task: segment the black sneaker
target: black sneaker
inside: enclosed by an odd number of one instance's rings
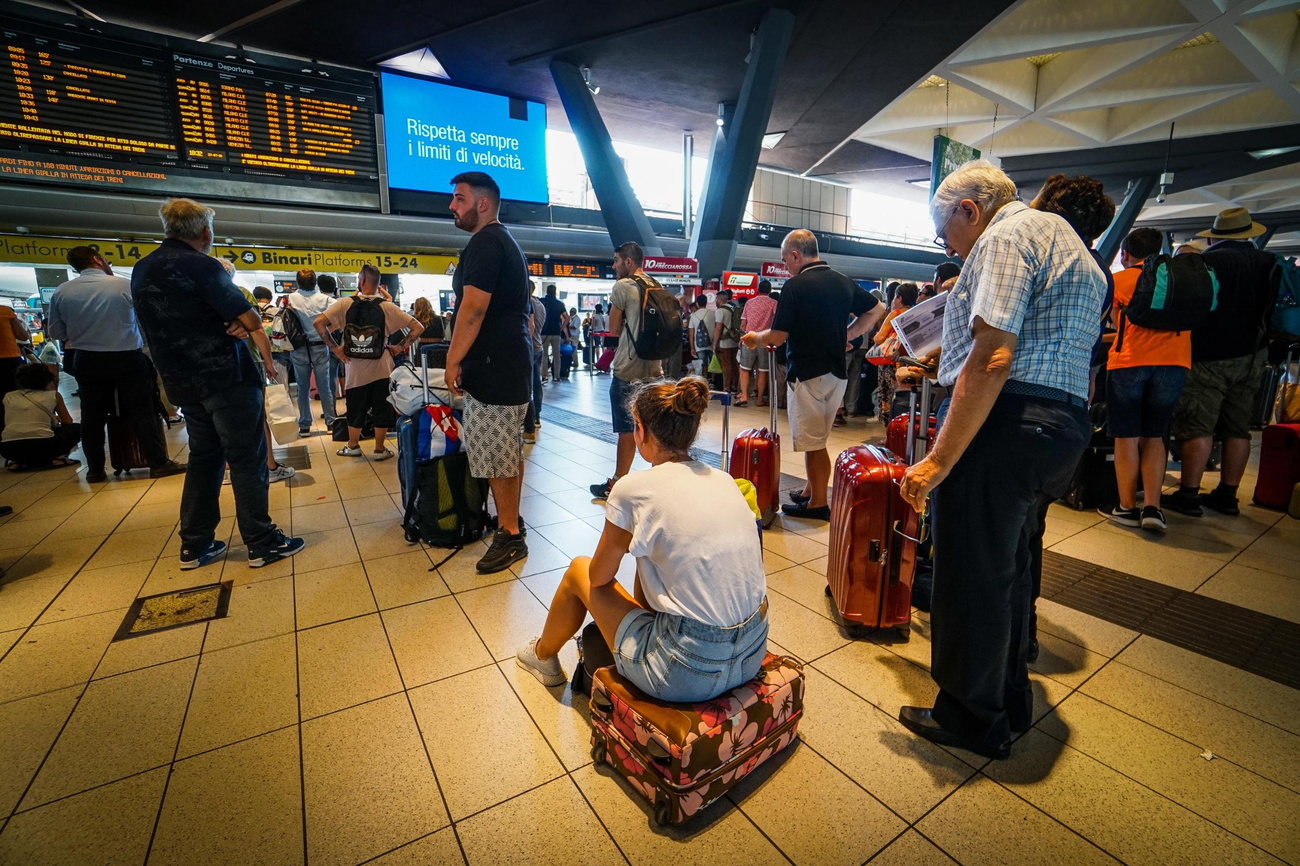
[[[606,500],[608,497],[616,479],[610,478],[603,483],[590,485],[589,489],[592,495],[593,499],[602,500]]]
[[[1168,528],[1163,514],[1160,509],[1152,506],[1146,506],[1141,509],[1140,523],[1141,529],[1162,532]]]
[[[1229,516],[1238,516],[1240,512],[1237,498],[1221,494],[1217,489],[1210,493],[1199,496],[1199,502],[1202,506],[1207,507],[1221,514]]]
[[[1126,509],[1117,504],[1112,509],[1098,508],[1098,513],[1116,523],[1123,526],[1136,528],[1141,526],[1142,511],[1137,507]]]
[[[197,569],[223,555],[227,549],[227,544],[219,540],[214,540],[205,548],[198,550],[183,547],[180,554],[180,570],[186,570]]]
[[[513,535],[502,529],[497,529],[493,535],[492,541],[487,552],[478,562],[476,566],[478,573],[485,574],[498,572],[507,568],[512,564],[527,557],[528,551],[523,534]]]
[[[84,480],[88,483],[96,483],[105,482],[107,479],[107,475],[104,469],[100,468],[101,469],[89,469],[86,474]]]
[[[268,544],[249,549],[249,568],[259,568],[292,556],[301,551],[305,546],[305,541],[300,538],[287,537],[281,531],[276,530],[272,539]]]
[[[830,521],[830,509],[828,505],[817,507],[810,506],[807,502],[800,504],[790,503],[782,505],[782,512],[787,516],[795,518]]]
[[[1199,494],[1195,493],[1186,493],[1180,488],[1173,493],[1164,495],[1161,500],[1161,506],[1165,509],[1188,516],[1197,517],[1203,516],[1203,511]]]
[[[187,468],[186,464],[180,464],[174,461],[168,461],[167,463],[150,469],[150,478],[155,479],[172,476],[185,473]]]

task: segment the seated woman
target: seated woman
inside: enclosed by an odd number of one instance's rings
[[[680,381],[644,384],[629,397],[636,447],[652,468],[625,476],[614,486],[607,501],[606,522],[593,556],[574,558],[555,594],[542,634],[519,650],[516,662],[548,687],[567,681],[556,654],[576,634],[589,611],[613,652],[618,672],[650,696],[669,702],[706,701],[755,677],[765,656],[768,629],[764,566],[754,515],[731,476],[691,458],[689,452],[710,397],[704,380],[690,376]],[[636,598],[614,580],[621,560],[629,551],[637,558]]]
[[[8,461],[20,467],[78,466],[80,461],[68,459],[68,455],[80,440],[81,425],[74,422],[57,390],[58,378],[47,365],[34,363],[21,366],[15,374],[17,388],[4,396],[4,428],[0,438],[0,454]]]

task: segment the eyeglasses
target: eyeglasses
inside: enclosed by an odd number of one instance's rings
[[[941,226],[939,232],[932,242],[937,246],[946,251],[948,247],[945,236],[947,227],[951,220],[958,212],[960,208],[960,202],[953,209],[949,216]]]

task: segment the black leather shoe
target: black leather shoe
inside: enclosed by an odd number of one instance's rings
[[[829,506],[822,506],[814,507],[806,503],[800,504],[789,503],[782,506],[782,513],[787,516],[797,518],[829,521],[831,516]]]
[[[1039,643],[1036,637],[1029,641],[1028,650],[1026,658],[1028,663],[1036,662],[1039,657]]]
[[[85,476],[85,481],[89,483],[96,483],[103,482],[107,480],[106,472],[102,469],[89,469]]]
[[[948,746],[964,749],[986,757],[1001,760],[1007,759],[1010,755],[1010,744],[995,749],[971,742],[944,728],[932,718],[932,709],[912,706],[903,706],[899,712],[899,721],[907,728],[923,738],[942,746]]]

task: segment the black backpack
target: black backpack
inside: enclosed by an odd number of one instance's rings
[[[487,532],[495,528],[495,520],[487,510],[489,488],[486,480],[475,478],[470,474],[467,454],[463,450],[415,465],[415,478],[408,493],[404,522],[405,536],[408,541],[421,541],[432,546],[458,549],[479,539]]]
[[[682,340],[681,307],[679,300],[653,279],[638,274],[631,276],[640,289],[641,301],[641,315],[639,332],[633,336],[634,353],[643,360],[664,360],[681,351]]]
[[[310,340],[302,327],[300,316],[291,304],[287,304],[279,315],[284,338],[288,340],[294,349],[305,348]]]
[[[346,323],[343,329],[343,348],[346,355],[351,358],[366,360],[375,360],[381,358],[386,349],[385,315],[382,306],[382,301],[364,301],[354,297],[346,315]]]
[[[1132,299],[1121,311],[1117,348],[1122,346],[1125,321],[1152,330],[1174,331],[1189,331],[1202,326],[1208,321],[1209,314],[1217,308],[1219,285],[1216,277],[1201,255],[1193,253],[1175,256],[1161,254],[1146,257]]]

